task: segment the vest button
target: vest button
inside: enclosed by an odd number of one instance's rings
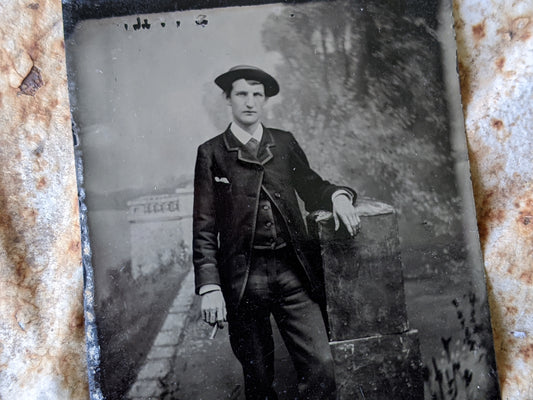
[[[267,205],[263,205],[263,209],[266,210],[270,209],[269,208],[269,206]]]
[[[267,227],[271,227],[272,226],[272,222],[268,221],[270,222],[266,222],[265,225]]]
[[[274,195],[276,198],[280,198],[281,196],[282,195],[278,192],[275,192]]]

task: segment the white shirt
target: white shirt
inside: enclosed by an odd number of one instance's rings
[[[262,124],[258,124],[256,130],[251,134],[243,129],[237,124],[233,121],[230,125],[230,129],[234,136],[245,146],[252,138],[256,139],[258,143],[260,143],[263,135],[263,128]]]

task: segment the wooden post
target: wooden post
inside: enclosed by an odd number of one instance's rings
[[[335,232],[331,213],[323,211],[311,214],[309,218],[309,230],[320,238],[322,252],[331,345],[336,364],[336,373],[339,384],[339,400],[358,399],[374,400],[405,399],[423,399],[424,393],[417,330],[409,330],[405,303],[402,266],[396,213],[391,206],[370,200],[359,200],[356,207],[361,219],[361,232],[354,238],[350,237],[344,227]]]

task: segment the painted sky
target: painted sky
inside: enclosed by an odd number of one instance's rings
[[[140,16],[141,20],[148,19],[150,29],[133,30],[137,16],[84,21],[78,25],[67,45],[70,67],[76,82],[76,99],[73,103],[75,118],[80,128],[80,137],[85,163],[85,186],[89,191],[104,192],[132,188],[150,188],[171,180],[173,176],[192,174],[197,146],[226,127],[214,125],[203,104],[205,96],[215,96],[220,103],[221,112],[226,114],[229,123],[230,114],[219,89],[212,83],[216,76],[237,64],[253,64],[273,72],[280,59],[278,54],[264,49],[261,39],[261,29],[266,18],[273,13],[280,15],[286,12],[283,5],[240,7],[238,13],[232,8],[209,10],[201,10]],[[205,15],[208,23],[203,26],[195,23],[198,15]]]

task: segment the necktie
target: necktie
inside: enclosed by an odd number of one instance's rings
[[[246,147],[250,152],[250,153],[256,157],[257,157],[258,150],[259,146],[259,141],[254,138],[252,138],[246,143]]]

